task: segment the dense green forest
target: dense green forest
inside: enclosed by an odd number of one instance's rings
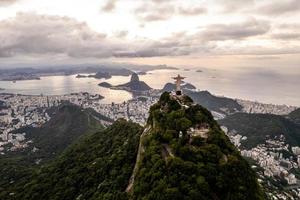
[[[151,107],[148,125],[151,127],[147,133],[143,135],[142,140],[144,152],[138,164],[140,169],[137,172],[131,194],[132,199],[155,200],[165,200],[215,199],[226,199],[230,200],[241,199],[264,199],[264,195],[256,179],[256,175],[245,160],[241,156],[222,131],[208,110],[199,105],[194,105],[192,101],[189,97],[185,96],[180,99],[174,99],[168,93],[164,93],[161,97],[159,102]],[[196,137],[192,137],[189,133],[189,128],[201,125],[209,126],[208,138]]]
[[[84,110],[73,105],[65,105],[56,110],[50,111],[52,117],[50,121],[37,130],[29,130],[28,132],[36,147],[40,149],[35,156],[30,149],[16,154],[10,153],[0,160],[1,175],[4,175],[0,182],[0,199],[49,200],[93,199],[110,200],[182,200],[205,199],[256,200],[264,199],[264,194],[257,180],[256,174],[242,157],[223,132],[209,111],[200,105],[194,104],[192,99],[187,96],[173,96],[165,91],[157,103],[151,107],[147,124],[144,128],[135,123],[120,119],[104,129],[99,120],[110,120],[90,110]],[[38,165],[33,163],[38,157],[45,161]]]
[[[127,199],[125,191],[127,184],[134,166],[140,136],[142,129],[138,124],[127,122],[124,120],[119,120],[110,127],[102,131],[88,135],[80,139],[69,147],[63,154],[50,163],[34,169],[34,173],[16,184],[11,185],[11,187],[0,193],[0,199],[34,199],[38,200],[43,199],[55,200],[68,199]]]
[[[295,123],[300,124],[300,108],[292,112],[288,115],[288,118],[295,122]]]
[[[265,142],[266,137],[271,137],[283,135],[285,136],[287,143],[293,146],[300,146],[300,125],[296,123],[287,117],[283,116],[268,114],[254,114],[240,113],[236,113],[225,118],[219,121],[220,124],[225,126],[231,130],[235,130],[242,135],[247,137],[247,140],[243,140],[241,143],[244,148],[252,148],[260,144]],[[292,115],[290,116],[296,116],[296,113]],[[294,117],[293,119],[295,120],[298,118]]]
[[[43,164],[52,160],[62,153],[67,147],[76,141],[81,137],[90,133],[101,130],[104,128],[99,121],[94,118],[90,111],[84,110],[77,106],[67,103],[65,103],[60,106],[51,108],[47,112],[51,115],[51,119],[41,127],[27,127],[17,130],[19,132],[25,132],[27,141],[31,140],[32,141],[27,148],[17,151],[8,151],[0,157],[0,192],[4,190],[12,183],[18,182],[21,179],[31,174],[33,170]],[[39,161],[39,165],[35,164]]]

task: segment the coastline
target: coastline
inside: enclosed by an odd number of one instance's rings
[[[79,75],[78,79],[79,78],[92,78],[101,79],[102,77],[97,78],[96,75],[98,73],[106,73],[112,76],[129,76],[133,73],[136,72],[141,75],[146,75],[149,71],[164,70],[178,70],[178,68],[164,65],[159,65],[155,66],[150,66],[149,68],[145,68],[141,70],[138,70],[138,66],[120,67],[113,68],[109,68],[109,66],[101,66],[76,68],[69,70],[59,69],[43,68],[45,69],[32,68],[26,69],[28,68],[22,68],[6,69],[0,70],[1,74],[0,77],[0,81],[10,81],[14,82],[18,81],[35,80],[39,80],[43,77],[54,76],[66,76]],[[109,79],[107,75],[105,79]]]

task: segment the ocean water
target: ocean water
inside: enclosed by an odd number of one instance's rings
[[[202,72],[195,72],[198,70],[193,69],[189,70],[162,70],[152,71],[148,74],[140,78],[147,82],[152,88],[162,88],[165,82],[173,81],[169,78],[178,74],[186,77],[185,81],[194,85],[201,90],[207,90],[216,95],[262,102],[265,103],[282,104],[300,106],[300,74],[294,73],[279,73],[274,71],[248,70],[225,70],[203,69]]]
[[[207,90],[216,95],[257,101],[265,103],[282,104],[300,106],[300,74],[294,73],[282,73],[273,71],[261,70],[231,70],[209,69],[203,68],[201,72],[196,72],[196,69],[180,70],[160,70],[150,71],[145,75],[140,75],[140,79],[144,81],[153,88],[160,89],[168,82],[172,82],[171,77],[179,74],[186,77],[185,81],[194,85],[201,90]],[[115,85],[125,83],[130,80],[130,76],[114,76],[110,79],[106,80],[99,80],[92,78],[87,78],[77,79],[74,74],[70,76],[53,76],[43,77],[39,80],[17,81],[16,83],[0,81],[0,88],[5,88],[4,92],[27,94],[33,94],[37,95],[42,93],[46,95],[63,94],[74,92],[82,92],[98,93],[104,96],[103,102],[107,103],[114,102],[122,102],[131,98],[131,94],[125,91],[112,90],[98,86],[98,83],[105,81]]]
[[[128,100],[132,98],[132,96],[129,92],[121,90],[113,90],[106,88],[104,88],[97,85],[104,80],[102,80],[91,78],[76,78],[76,75],[71,75],[69,76],[51,76],[41,77],[41,80],[36,80],[16,81],[15,83],[6,81],[0,81],[0,88],[4,88],[5,90],[0,92],[14,93],[32,95],[38,95],[42,94],[47,95],[58,95],[67,94],[75,92],[87,92],[95,94],[100,94],[106,98],[101,100],[102,103],[109,103],[113,102],[118,103]],[[118,77],[114,77],[114,79],[121,80],[125,77]],[[126,76],[125,78],[128,79]]]

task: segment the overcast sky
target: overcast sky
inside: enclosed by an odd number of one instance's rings
[[[299,70],[300,56],[300,0],[0,0],[0,67],[10,64],[23,63],[79,63],[108,61],[119,62],[127,62],[147,64],[163,64],[187,66],[224,67],[246,66],[284,68],[291,67]]]

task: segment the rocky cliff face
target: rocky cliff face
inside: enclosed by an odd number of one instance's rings
[[[133,73],[131,76],[131,78],[130,82],[140,81],[139,78],[139,77],[137,73]]]

